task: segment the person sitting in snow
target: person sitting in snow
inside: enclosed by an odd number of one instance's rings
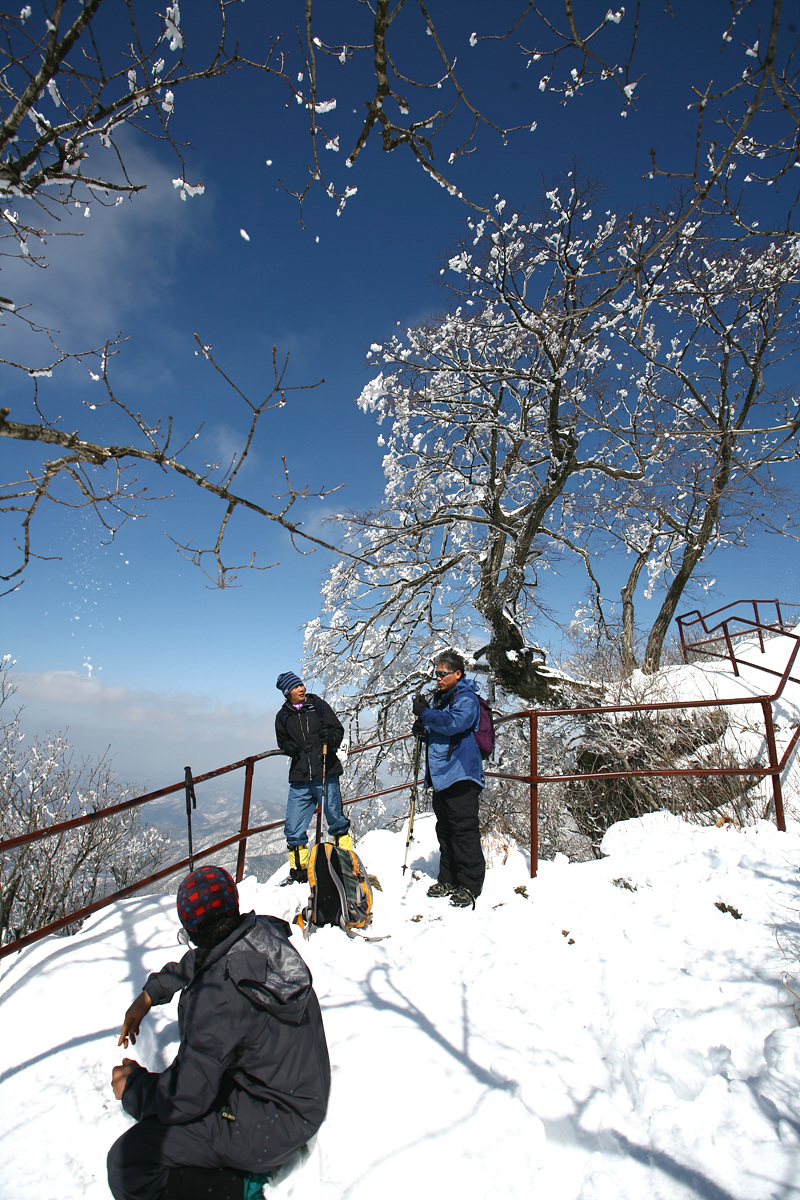
[[[111,1072],[113,1093],[136,1123],[117,1140],[108,1154],[108,1182],[115,1200],[145,1200],[182,1195],[180,1179],[194,1176],[193,1195],[243,1196],[246,1179],[236,1171],[260,1176],[285,1162],[317,1131],[325,1117],[330,1087],[330,1065],[320,1009],[308,968],[289,940],[290,926],[278,918],[239,913],[237,886],[224,868],[206,865],[186,876],[177,893],[177,911],[185,933],[196,948],[147,978],[143,991],[125,1013],[118,1044],[135,1043],[141,1022],[152,1006],[167,1003],[178,991],[179,1050],[171,1066],[158,1074],[127,1058]],[[204,1177],[205,1191],[198,1186],[197,1168],[216,1171]],[[170,1171],[175,1168],[194,1168],[188,1172]]]
[[[288,849],[291,881],[304,883],[308,881],[308,827],[316,807],[323,804],[327,827],[337,846],[353,850],[349,819],[343,813],[339,782],[343,767],[336,753],[344,737],[344,729],[331,707],[321,698],[307,691],[301,679],[293,672],[285,672],[278,676],[276,686],[285,696],[285,702],[276,715],[275,729],[278,748],[291,758],[289,770],[289,791],[284,831]],[[328,749],[324,759],[324,794],[323,798],[323,747]]]
[[[475,899],[482,890],[485,874],[485,862],[481,842],[479,822],[480,795],[485,782],[481,755],[474,736],[480,722],[480,706],[474,681],[464,678],[465,662],[457,652],[449,650],[439,655],[435,668],[438,690],[430,701],[419,695],[413,702],[415,721],[412,732],[424,738],[426,747],[426,785],[433,788],[433,802],[440,853],[438,880],[427,890],[430,897],[450,896],[450,903],[457,907],[475,907]]]

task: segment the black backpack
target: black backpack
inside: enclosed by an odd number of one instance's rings
[[[307,938],[316,927],[328,924],[338,926],[352,937],[369,926],[372,919],[373,894],[370,879],[362,862],[354,851],[326,842],[320,842],[310,848],[308,866],[308,878],[311,891],[308,904],[295,919]]]

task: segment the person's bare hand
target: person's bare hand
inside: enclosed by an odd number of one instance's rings
[[[152,1003],[147,993],[143,990],[126,1012],[118,1042],[118,1046],[122,1046],[127,1049],[129,1041],[135,1045],[141,1021],[151,1008]]]
[[[126,1084],[128,1077],[132,1074],[134,1070],[139,1069],[140,1065],[134,1060],[124,1058],[122,1064],[115,1066],[112,1070],[112,1078],[111,1082],[114,1095],[117,1100],[121,1100]]]

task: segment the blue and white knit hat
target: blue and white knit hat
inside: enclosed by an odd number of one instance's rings
[[[289,671],[279,675],[275,686],[287,697],[293,689],[303,684],[303,681],[295,672]]]

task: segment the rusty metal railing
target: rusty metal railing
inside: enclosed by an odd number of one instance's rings
[[[541,709],[498,717],[496,723],[527,718],[530,724],[530,776],[503,776],[529,783],[531,819],[531,877],[535,877],[538,840],[534,841],[534,831],[538,829],[538,789],[541,784],[634,778],[706,777],[715,776],[770,778],[772,782],[772,800],[777,828],[784,833],[786,829],[781,777],[800,739],[800,723],[795,729],[782,755],[778,758],[772,705],[781,697],[788,682],[800,682],[795,670],[800,648],[800,636],[772,625],[760,626],[762,653],[764,632],[776,633],[790,641],[792,648],[782,674],[750,660],[736,660],[731,649],[731,660],[735,675],[739,674],[737,664],[762,670],[779,677],[778,686],[772,694],[708,700],[670,701],[631,705],[596,706],[573,709]],[[582,772],[574,774],[545,775],[538,772],[539,721],[549,718],[563,720],[603,714],[672,711],[691,711],[708,708],[733,708],[758,705],[762,712],[768,765],[762,767],[754,764],[737,768],[675,768],[617,771]],[[733,617],[726,620],[736,620],[751,628],[756,624],[747,618]],[[755,604],[775,603],[780,624],[782,620],[780,602],[748,602]],[[706,631],[708,619],[696,614]],[[726,646],[731,647],[731,636],[727,633]]]
[[[496,726],[521,719],[528,722],[529,773],[525,775],[486,769],[487,777],[528,784],[530,816],[530,874],[533,879],[538,871],[538,812],[539,786],[547,784],[633,778],[736,776],[771,778],[775,819],[779,831],[786,828],[780,775],[785,769],[800,737],[799,724],[782,755],[778,758],[772,707],[789,681],[800,682],[793,672],[800,649],[800,637],[784,630],[779,602],[747,601],[754,605],[776,604],[779,625],[766,625],[736,615],[709,629],[708,621],[724,609],[705,616],[695,612],[678,619],[684,646],[684,627],[699,623],[708,636],[734,620],[760,632],[762,649],[764,632],[780,634],[794,643],[777,688],[772,694],[697,701],[676,701],[563,709],[536,709],[494,716]],[[539,773],[539,726],[541,721],[582,718],[596,715],[670,711],[691,711],[709,708],[735,708],[743,705],[760,706],[763,717],[768,766],[642,769],[551,775]],[[282,754],[279,750],[265,751],[193,778],[196,785],[243,768],[245,773],[239,832],[193,854],[196,862],[238,843],[236,882],[243,880],[248,838],[282,827],[282,819],[250,828],[250,806],[255,763]],[[187,868],[190,858],[182,858],[157,872],[0,947],[0,959],[48,935],[80,921],[103,908]],[[0,842],[0,854],[96,821],[113,818],[123,812],[184,790],[185,780],[90,814],[36,830]],[[411,788],[412,782],[408,781],[343,801],[346,807]],[[731,631],[726,629],[719,637],[730,651],[734,673],[738,674],[737,664],[753,667],[760,664],[734,658]],[[411,738],[409,734],[350,749],[347,757]]]
[[[249,823],[255,763],[265,759],[284,755],[278,749],[263,752],[193,777],[188,766],[185,771],[195,785],[244,769],[244,781],[239,832],[193,853],[192,862],[200,861],[238,844],[236,883],[241,882],[244,876],[247,842],[249,838],[284,827],[283,819],[252,827]],[[160,870],[102,897],[0,947],[0,959],[41,939],[79,922],[98,911],[190,867],[190,857],[184,857]],[[38,828],[0,842],[0,854],[101,820],[112,819],[122,813],[183,791],[187,785],[184,780],[91,813],[49,826]],[[346,807],[381,796],[408,789],[410,783],[404,783],[343,801]],[[348,757],[402,740],[409,734],[349,750]]]
[[[731,629],[731,624],[740,623],[756,633],[761,653],[765,651],[764,634],[788,634],[794,628],[800,615],[800,603],[775,600],[759,600],[752,599],[733,602],[704,615],[695,609],[676,618],[684,661],[689,664],[691,652],[701,657],[727,657],[738,675],[737,660],[734,652],[733,639],[743,634]],[[729,610],[752,609],[752,619]],[[713,618],[725,612],[729,613],[728,617],[713,625],[709,624]],[[699,628],[705,637],[692,640],[692,631]],[[769,613],[769,619],[765,619],[765,613]]]

